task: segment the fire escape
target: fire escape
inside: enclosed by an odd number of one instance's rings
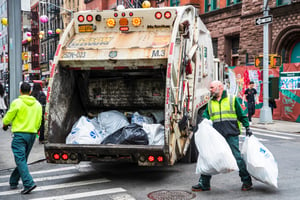
[[[32,10],[31,15],[32,22],[31,25],[32,43],[31,41],[29,48],[29,51],[31,51],[31,66],[32,70],[38,70],[40,69],[39,58],[39,22],[39,18],[38,9],[34,10]]]

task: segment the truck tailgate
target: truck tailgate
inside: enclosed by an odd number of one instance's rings
[[[118,162],[123,161],[143,162],[147,162],[148,157],[152,156],[155,158],[162,157],[165,162],[166,160],[164,154],[164,145],[137,145],[119,144],[107,145],[75,144],[49,143],[44,146],[47,159],[48,162],[53,163],[78,163],[82,160],[87,161],[93,161],[110,162],[114,161]]]

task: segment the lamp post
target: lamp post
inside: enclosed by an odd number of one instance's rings
[[[22,34],[20,29],[16,27],[21,27],[21,1],[19,0],[9,0],[8,2],[7,0],[8,10],[8,17],[9,21],[8,30],[9,39],[8,43],[9,49],[9,85],[10,87],[9,92],[9,96],[10,102],[11,102],[19,96],[19,84],[22,80],[22,68],[21,53],[22,49],[21,38]]]
[[[269,49],[268,40],[268,28],[269,24],[267,23],[264,24],[263,33],[263,106],[260,113],[260,123],[272,123],[272,116],[271,109],[268,104],[269,98],[269,84],[268,86],[269,80],[268,81],[269,76],[269,69],[268,71],[269,64],[268,47]],[[268,0],[264,0],[264,1],[263,9],[264,17],[267,17],[269,14]]]

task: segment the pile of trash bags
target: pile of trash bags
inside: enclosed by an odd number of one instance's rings
[[[113,109],[112,111],[108,111],[99,113],[97,117],[91,118],[91,119],[85,116],[81,116],[77,122],[73,126],[71,131],[68,135],[66,139],[66,144],[121,144],[144,145],[164,145],[164,126],[160,123],[163,123],[164,119],[163,111],[151,111],[151,117],[142,115],[137,112],[131,114],[129,119],[122,113]]]

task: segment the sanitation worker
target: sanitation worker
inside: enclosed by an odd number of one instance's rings
[[[24,187],[20,194],[28,194],[37,187],[32,177],[29,172],[27,162],[28,157],[34,143],[36,136],[41,124],[42,116],[42,107],[40,103],[32,96],[30,96],[31,88],[30,83],[23,82],[20,87],[20,91],[21,95],[11,103],[10,107],[3,119],[3,130],[7,130],[9,125],[11,124],[12,128],[13,137],[11,145],[12,151],[14,155],[16,166],[12,173],[10,177],[9,183],[11,189],[17,189],[19,180],[21,178]]]
[[[210,86],[210,90],[212,99],[208,103],[207,107],[202,116],[203,117],[212,120],[213,126],[226,140],[229,145],[238,165],[239,169],[239,175],[241,179],[242,185],[241,190],[246,191],[252,189],[252,181],[250,176],[248,172],[244,161],[241,156],[239,148],[239,138],[240,130],[238,120],[241,122],[246,129],[246,135],[248,136],[253,135],[249,127],[249,122],[247,116],[244,114],[242,109],[235,96],[229,95],[224,89],[224,85],[219,81],[213,81]],[[192,186],[192,191],[207,191],[211,190],[210,182],[211,178],[211,175],[207,175],[201,174],[198,184]]]

